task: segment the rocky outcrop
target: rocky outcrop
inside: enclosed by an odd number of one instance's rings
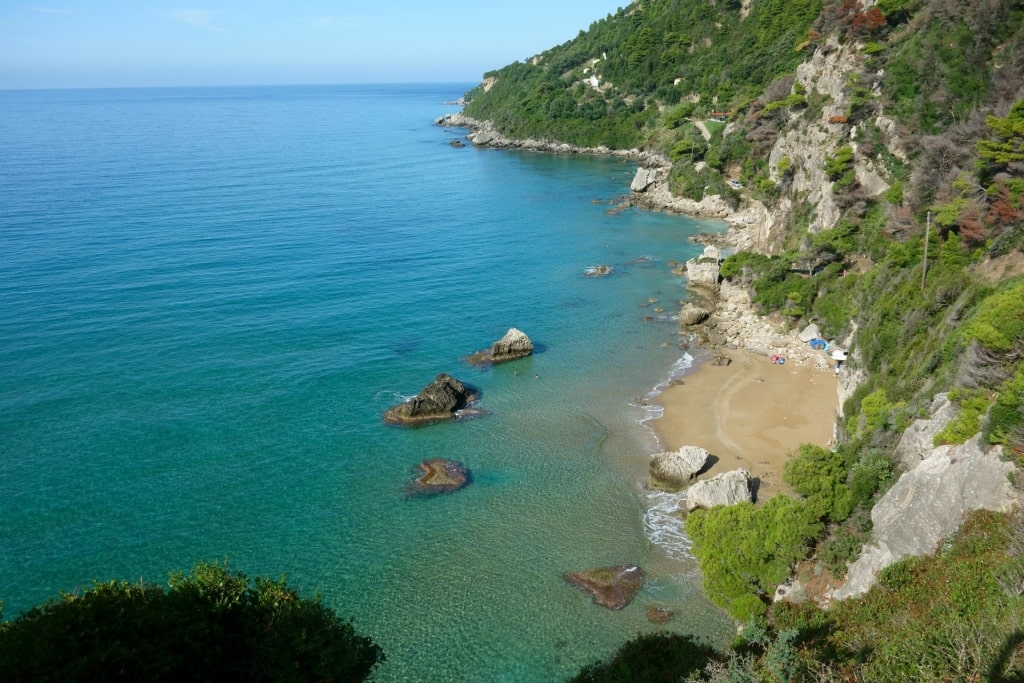
[[[515,360],[526,357],[532,354],[534,350],[534,345],[526,334],[515,328],[510,328],[501,340],[494,342],[489,349],[479,351],[469,357],[468,361],[474,365],[495,364]]]
[[[700,324],[706,321],[710,315],[710,311],[702,306],[688,302],[682,306],[679,315],[679,322],[681,326],[686,327]]]
[[[531,355],[534,350],[534,345],[526,334],[515,328],[510,328],[501,340],[495,341],[490,350],[491,361],[496,363],[519,359]]]
[[[595,603],[606,608],[616,610],[627,606],[643,586],[645,579],[645,573],[636,565],[623,565],[564,574],[564,579],[574,586],[591,594]]]
[[[702,258],[689,259],[686,263],[686,274],[688,285],[706,288],[718,288],[719,280],[720,266],[718,260]]]
[[[458,411],[466,407],[476,396],[463,383],[447,374],[441,373],[415,397],[403,403],[388,409],[384,415],[384,420],[389,423],[403,425],[417,425],[453,419]]]
[[[941,542],[958,530],[968,512],[981,509],[1005,511],[1017,504],[1017,496],[1008,478],[1014,464],[1000,460],[1001,447],[987,449],[980,446],[980,435],[962,445],[937,447],[911,471],[903,474],[894,486],[881,498],[872,510],[872,541],[864,545],[860,557],[849,567],[846,583],[832,594],[836,600],[864,594],[875,584],[877,575],[884,568],[907,557],[925,555],[935,552]]]
[[[935,396],[930,407],[930,418],[914,420],[904,432],[894,452],[894,456],[901,470],[906,471],[914,469],[918,464],[932,453],[935,447],[934,439],[957,414],[957,407],[949,400],[948,394],[942,393]]]
[[[644,192],[659,179],[659,171],[656,169],[639,167],[631,183],[630,188],[632,192]]]
[[[657,488],[677,489],[691,480],[704,468],[710,456],[709,452],[704,448],[686,445],[675,451],[658,453],[654,455],[649,467],[649,482],[652,487]]]
[[[698,508],[708,509],[720,505],[733,505],[743,502],[752,502],[752,494],[750,485],[751,479],[749,473],[745,470],[741,469],[723,473],[707,480],[698,481],[686,491],[686,507],[688,512]]]

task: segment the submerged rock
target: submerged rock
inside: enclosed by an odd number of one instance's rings
[[[441,373],[415,397],[403,403],[388,409],[384,415],[384,420],[390,424],[414,425],[454,419],[456,411],[460,410],[477,397],[463,383],[447,374]]]
[[[672,620],[674,616],[674,612],[673,609],[651,605],[647,609],[647,619],[650,623],[657,624],[665,624]]]
[[[750,475],[746,470],[742,469],[723,473],[710,479],[697,482],[686,491],[686,505],[688,512],[698,508],[708,509],[718,505],[733,505],[743,502],[751,502]]]
[[[531,355],[534,350],[534,345],[526,334],[515,328],[510,328],[501,340],[494,342],[489,349],[479,351],[467,358],[470,363],[478,365],[492,363],[500,363],[519,359]]]
[[[418,467],[422,474],[413,481],[407,489],[407,495],[413,496],[422,495],[429,495],[454,492],[463,488],[469,483],[470,475],[468,470],[462,463],[439,458],[419,462]]]
[[[595,603],[606,608],[616,610],[627,606],[643,586],[645,578],[644,572],[637,565],[622,565],[618,566],[575,572],[564,573],[564,579],[574,586],[591,594]]]
[[[708,450],[695,446],[684,446],[675,451],[659,453],[653,456],[649,469],[650,476],[649,481],[650,485],[657,488],[678,488],[692,479],[703,469],[710,456]]]

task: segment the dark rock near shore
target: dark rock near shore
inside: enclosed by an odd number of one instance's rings
[[[393,424],[416,425],[454,419],[456,411],[466,407],[476,396],[463,383],[447,374],[441,373],[415,397],[403,403],[388,409],[384,415],[385,422]]]
[[[578,572],[569,572],[564,575],[565,580],[574,586],[591,594],[595,603],[606,608],[616,610],[627,606],[643,586],[645,578],[644,572],[637,565],[622,565],[613,567],[602,568]]]
[[[470,482],[470,474],[467,468],[461,463],[440,458],[420,462],[418,467],[422,474],[413,481],[407,489],[407,495],[411,496],[430,495],[457,491],[465,487]]]
[[[489,349],[482,350],[470,356],[467,360],[472,364],[478,365],[500,363],[515,360],[526,357],[532,354],[534,350],[534,345],[526,334],[515,328],[510,328],[501,340],[494,342]]]

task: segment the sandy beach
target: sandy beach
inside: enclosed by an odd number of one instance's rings
[[[721,352],[733,359],[729,365],[704,364],[662,393],[656,402],[664,407],[664,414],[652,423],[664,450],[674,450],[684,445],[695,445],[707,449],[712,455],[711,464],[699,478],[706,478],[738,468],[746,469],[758,482],[757,496],[760,501],[788,488],[782,483],[782,470],[787,454],[804,442],[826,446],[832,438],[838,403],[836,378],[833,372],[793,364],[775,365],[768,358],[746,351],[729,350]]]

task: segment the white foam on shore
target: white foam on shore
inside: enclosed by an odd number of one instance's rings
[[[664,407],[652,403],[672,382],[688,374],[694,366],[695,358],[688,352],[684,352],[682,356],[673,363],[666,378],[653,387],[650,391],[638,400],[638,407],[643,408],[644,414],[640,421],[650,432],[657,442],[653,427],[652,421],[661,417],[664,413]]]
[[[645,532],[651,542],[663,549],[670,558],[682,560],[692,558],[692,542],[684,532],[684,522],[679,512],[684,509],[685,494],[659,491],[646,490],[644,494],[645,502],[644,524]]]
[[[644,504],[644,512],[643,521],[645,532],[650,541],[664,550],[669,557],[682,560],[692,558],[692,541],[685,535],[683,519],[678,512],[684,508],[685,494],[651,490],[645,490],[641,493]],[[672,383],[692,371],[696,361],[695,357],[688,352],[684,352],[682,356],[672,365],[666,378],[660,382],[638,401],[644,412],[640,422],[649,432],[653,443],[660,445],[652,423],[664,415],[664,407],[651,403]]]

